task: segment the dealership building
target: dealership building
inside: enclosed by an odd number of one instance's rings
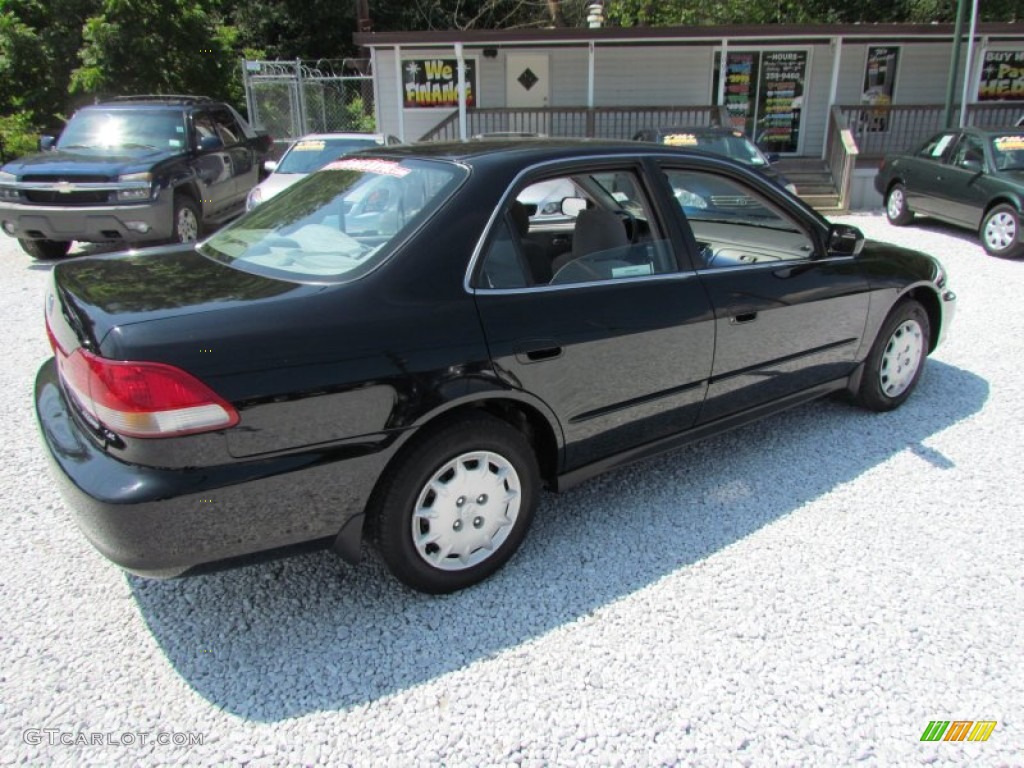
[[[791,170],[805,168],[808,182],[797,187],[818,192],[811,201],[823,208],[864,208],[880,203],[870,184],[882,154],[917,144],[947,124],[946,100],[952,84],[953,105],[948,117],[951,122],[987,126],[1011,124],[1024,113],[1024,24],[981,23],[972,30],[965,24],[962,53],[951,84],[953,25],[858,24],[697,27],[574,28],[361,33],[355,41],[370,50],[377,129],[408,141],[456,139],[497,131],[630,139],[641,128],[675,125],[728,124],[752,137],[764,151],[778,153]]]

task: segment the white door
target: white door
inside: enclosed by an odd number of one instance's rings
[[[511,108],[531,108],[548,107],[550,94],[549,59],[547,54],[508,52],[506,56],[506,107]]]

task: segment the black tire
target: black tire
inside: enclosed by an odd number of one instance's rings
[[[35,259],[42,260],[54,260],[66,256],[70,249],[71,245],[71,241],[37,240],[29,239],[19,239],[18,241],[23,250],[29,255]]]
[[[174,203],[172,225],[172,243],[184,243],[195,242],[201,234],[201,213],[197,204],[190,196],[183,193],[176,193],[174,197]]]
[[[1016,257],[1024,254],[1024,244],[1022,238],[1020,214],[1011,205],[1001,204],[996,206],[985,215],[979,231],[979,236],[982,244],[988,254],[993,256],[1005,258]]]
[[[505,422],[483,414],[463,417],[424,435],[409,446],[383,477],[373,513],[379,552],[392,574],[412,589],[431,594],[449,593],[476,584],[491,575],[510,559],[524,539],[537,506],[540,487],[539,470],[533,448],[522,433]],[[477,476],[468,473],[479,471],[485,458],[487,469]],[[462,554],[456,557],[452,548],[462,547]],[[444,556],[442,546],[447,546],[453,554]],[[487,457],[472,457],[477,452],[491,454]],[[502,522],[511,516],[511,523],[503,526]],[[451,494],[435,490],[447,487]],[[422,537],[417,544],[414,530]],[[427,513],[417,516],[417,507]],[[485,540],[491,548],[480,545]]]
[[[906,198],[906,189],[903,184],[897,183],[892,186],[887,193],[885,202],[887,219],[892,224],[898,226],[903,226],[910,223],[914,219],[914,214],[908,206]]]
[[[927,313],[918,301],[908,299],[897,304],[883,324],[867,358],[856,399],[861,406],[870,410],[881,412],[893,410],[902,404],[913,392],[923,372],[929,350],[931,329]]]

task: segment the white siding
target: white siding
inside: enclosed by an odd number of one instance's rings
[[[708,46],[641,47],[597,47],[595,55],[595,106],[684,106],[709,104],[712,63],[712,48]]]

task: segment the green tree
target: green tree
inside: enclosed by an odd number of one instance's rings
[[[218,3],[195,0],[103,0],[101,12],[86,19],[83,32],[83,44],[78,54],[81,64],[71,75],[72,92],[119,94],[158,92],[165,93],[199,93],[235,102],[241,102],[241,89],[235,48],[237,31],[223,21]]]

